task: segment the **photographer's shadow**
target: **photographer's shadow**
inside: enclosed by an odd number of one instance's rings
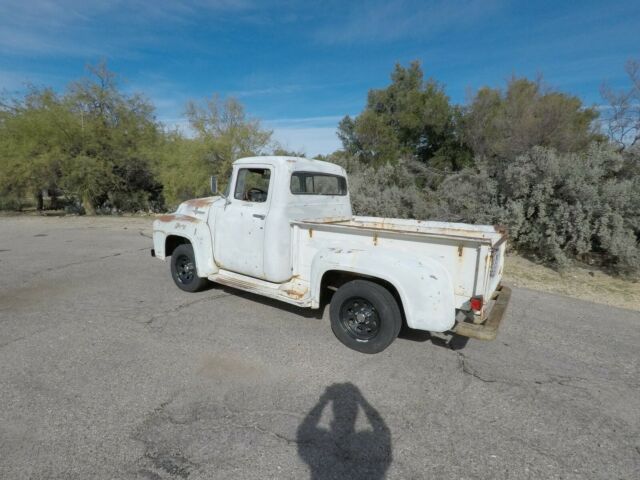
[[[389,429],[380,415],[367,401],[356,386],[350,383],[330,385],[298,428],[297,434],[298,454],[310,467],[312,480],[339,479],[345,478],[350,480],[369,479],[367,480],[383,479],[392,461],[391,434]],[[323,411],[331,403],[333,416],[329,430],[319,426]],[[360,431],[355,430],[359,408],[364,413],[368,427]]]

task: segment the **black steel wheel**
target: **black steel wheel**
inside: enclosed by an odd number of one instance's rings
[[[377,310],[368,300],[360,297],[353,297],[343,302],[340,313],[340,322],[347,333],[357,340],[367,341],[373,339],[378,333],[380,329],[380,321]]]
[[[398,335],[402,324],[402,317],[400,309],[393,295],[383,286],[367,280],[354,280],[341,286],[332,298],[330,310],[332,330],[338,339],[348,347],[363,353],[378,353],[387,348],[395,339]]]
[[[173,252],[171,258],[171,269],[172,277],[176,285],[181,289],[188,292],[195,292],[200,290],[206,286],[209,281],[205,278],[201,278],[197,276],[197,272],[194,252],[191,244],[180,244]]]

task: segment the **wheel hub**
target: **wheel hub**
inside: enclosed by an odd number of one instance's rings
[[[186,284],[190,283],[195,277],[194,273],[195,267],[193,263],[189,257],[185,255],[181,255],[176,262],[176,267],[178,279],[181,283]]]
[[[372,339],[379,333],[380,321],[376,308],[367,300],[362,298],[352,298],[345,301],[342,306],[340,319],[343,327],[349,335],[361,341],[367,341]]]

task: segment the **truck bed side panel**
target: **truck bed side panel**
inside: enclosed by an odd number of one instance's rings
[[[385,280],[395,287],[400,297],[408,326],[417,329],[441,332],[453,328],[455,316],[454,299],[452,292],[450,278],[445,268],[436,261],[428,257],[420,258],[411,255],[383,249],[371,250],[353,250],[346,248],[328,248],[317,252],[311,267],[312,297],[319,301],[321,280],[325,272],[332,270],[352,272]]]
[[[407,255],[417,259],[428,258],[436,261],[444,267],[450,278],[455,308],[464,308],[472,296],[484,294],[487,268],[486,263],[489,258],[491,249],[488,242],[483,243],[474,238],[438,236],[389,230],[375,230],[364,228],[344,228],[341,223],[312,224],[298,223],[297,227],[301,243],[304,248],[300,248],[293,258],[294,273],[303,274],[308,271],[318,250],[328,247],[378,251],[385,250],[398,255]]]
[[[319,300],[322,275],[329,270],[345,271],[382,279],[392,284],[400,295],[408,325],[413,328],[434,331],[447,331],[453,326],[455,314],[455,299],[451,276],[446,266],[433,257],[429,256],[418,250],[412,250],[407,243],[403,251],[397,244],[392,244],[390,248],[374,244],[370,236],[365,232],[335,232],[331,228],[316,230],[305,226],[293,225],[293,248],[292,264],[295,275],[309,281],[312,300],[316,305]]]

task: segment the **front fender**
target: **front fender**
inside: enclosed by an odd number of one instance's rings
[[[172,236],[176,236],[186,238],[192,245],[195,257],[197,273],[199,277],[206,277],[212,274],[217,273],[218,269],[213,260],[213,246],[208,224],[204,221],[197,218],[186,215],[179,214],[161,215],[153,222],[153,240],[156,257],[162,259],[166,258],[165,246],[167,237]]]
[[[322,278],[327,271],[334,270],[342,271],[374,277],[387,281],[395,287],[400,297],[408,326],[415,329],[439,332],[449,331],[455,324],[455,312],[453,286],[450,275],[441,263],[430,257],[418,257],[397,251],[377,247],[372,250],[355,250],[336,248],[328,248],[318,251],[312,262],[311,273],[312,302],[319,303]]]

